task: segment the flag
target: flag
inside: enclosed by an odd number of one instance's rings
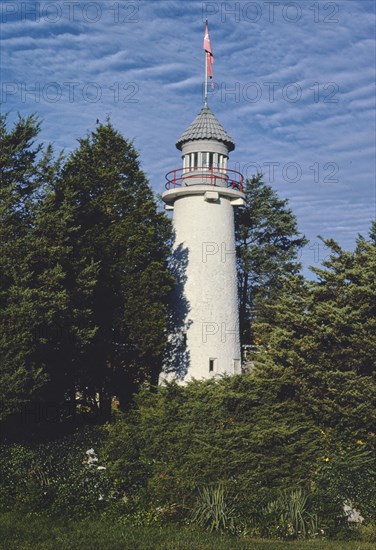
[[[207,73],[206,78],[210,78],[212,81],[213,75],[213,70],[212,66],[214,61],[213,53],[212,52],[209,34],[208,26],[208,22],[206,19],[206,25],[204,38],[203,49],[205,50],[207,58]],[[211,82],[211,87],[214,88],[214,84],[215,83]]]

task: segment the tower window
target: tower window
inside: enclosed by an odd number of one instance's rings
[[[216,359],[212,358],[210,358],[209,361],[209,372],[213,372],[214,371]]]
[[[219,155],[219,168],[224,169],[226,169],[226,157],[223,155]]]
[[[209,167],[212,168],[213,166],[213,160],[214,156],[213,153],[209,153]]]
[[[193,153],[193,165],[196,170],[198,166],[198,153],[196,152],[197,153]]]

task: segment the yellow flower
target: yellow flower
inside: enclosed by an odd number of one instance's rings
[[[329,457],[325,457],[324,460],[325,462],[329,462],[330,458]]]
[[[364,445],[365,444],[364,441],[363,441],[359,439],[360,440],[358,440],[355,442],[359,445]]]

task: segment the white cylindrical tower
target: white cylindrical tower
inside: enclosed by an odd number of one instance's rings
[[[241,372],[241,354],[240,349],[236,262],[233,207],[244,204],[241,174],[227,168],[228,154],[235,148],[235,144],[208,107],[205,106],[188,129],[183,134],[175,146],[182,151],[183,167],[167,173],[167,190],[162,196],[168,210],[173,210],[173,222],[175,234],[174,251],[174,266],[178,282],[174,305],[173,324],[167,354],[160,381],[175,379],[181,383],[193,378],[204,379],[223,374],[236,374]]]

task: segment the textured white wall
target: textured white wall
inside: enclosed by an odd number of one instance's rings
[[[202,186],[201,190],[196,189],[194,195],[192,189],[180,188],[173,200],[174,210],[173,220],[176,238],[175,247],[187,259],[182,279],[184,295],[187,301],[188,311],[185,317],[188,367],[188,371],[181,376],[182,380],[207,378],[224,373],[231,374],[240,373],[240,350],[238,316],[237,285],[233,207],[230,200],[244,195],[235,191],[230,191],[216,187]],[[206,191],[220,193],[217,201],[204,200]],[[209,373],[209,359],[214,359],[214,371]],[[172,372],[169,376],[161,374],[161,382],[165,378],[170,379],[175,377]]]

